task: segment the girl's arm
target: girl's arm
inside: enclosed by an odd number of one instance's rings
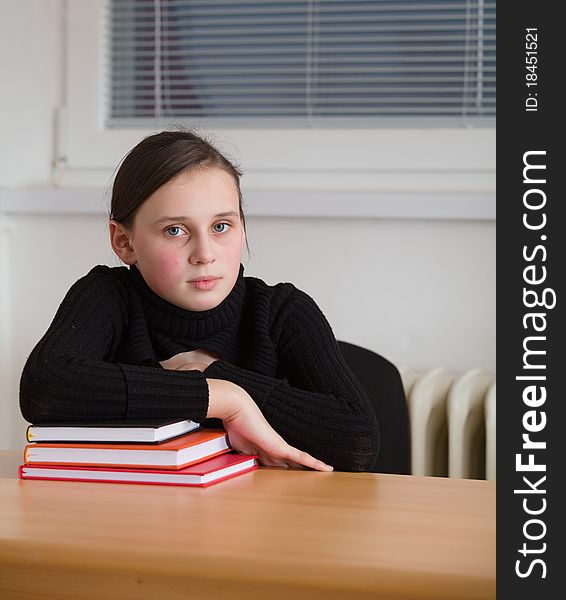
[[[247,391],[272,427],[290,444],[322,460],[336,469],[352,471],[365,471],[371,469],[376,459],[379,446],[379,434],[376,419],[364,390],[345,363],[328,322],[313,300],[307,294],[295,289],[282,310],[280,333],[277,344],[280,363],[286,376],[285,380],[265,376],[233,365],[221,360],[213,362],[204,372],[206,377],[231,381]]]
[[[207,417],[221,419],[228,433],[231,445],[235,450],[247,454],[258,454],[260,463],[265,466],[273,466],[299,468],[306,467],[324,471],[333,470],[330,466],[291,446],[272,428],[247,392],[232,382],[216,379],[207,379],[209,394],[209,404]],[[216,353],[203,349],[199,349],[178,354],[160,363],[163,368],[177,370],[193,370],[204,371],[219,357]]]
[[[31,423],[91,420],[108,420],[154,418],[189,418],[199,423],[206,418],[208,407],[208,388],[204,375],[197,371],[166,371],[157,366],[139,366],[116,362],[114,357],[120,355],[122,342],[128,329],[128,291],[116,278],[105,273],[92,271],[72,286],[60,306],[49,329],[30,354],[23,371],[20,384],[20,408],[25,419]],[[135,342],[138,338],[130,330],[129,339]],[[144,355],[144,348],[137,348],[138,355]],[[151,357],[148,351],[148,365]]]

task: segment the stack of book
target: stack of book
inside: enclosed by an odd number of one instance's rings
[[[231,451],[227,434],[223,429],[201,429],[198,423],[188,420],[169,422],[130,422],[30,425],[27,430],[27,444],[24,451],[24,464],[19,467],[19,477],[23,479],[36,479],[159,484],[169,485],[206,486],[255,469],[258,465],[257,456],[239,455]]]

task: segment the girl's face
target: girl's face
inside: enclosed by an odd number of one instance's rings
[[[132,228],[127,231],[121,224],[110,222],[112,247],[124,263],[137,266],[145,281],[154,292],[172,304],[191,311],[204,311],[218,306],[232,290],[238,277],[241,255],[245,239],[245,232],[240,217],[238,192],[232,177],[224,170],[217,168],[198,168],[179,175],[154,192],[140,207],[135,215]]]

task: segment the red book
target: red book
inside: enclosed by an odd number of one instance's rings
[[[151,484],[193,486],[204,487],[253,470],[258,468],[257,456],[250,456],[231,453],[227,453],[179,470],[113,468],[47,465],[20,465],[18,472],[20,478],[25,479],[59,480],[72,481],[117,483]]]
[[[151,445],[143,443],[123,443],[119,444],[99,443],[29,443],[24,450],[24,461],[26,465],[48,464],[53,465],[75,465],[105,467],[179,469],[229,451],[230,447],[227,433],[222,429],[199,429],[159,444]]]

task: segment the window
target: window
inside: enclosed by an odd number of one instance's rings
[[[151,126],[168,119],[193,120],[207,119],[219,124],[254,126],[261,123],[285,127],[290,123],[305,127],[346,125],[352,127],[389,125],[393,121],[405,126],[425,123],[446,126],[492,123],[495,115],[495,0],[436,0],[432,3],[412,0],[313,0],[228,2],[224,0],[112,0],[108,11],[108,108],[105,122],[108,127]]]
[[[249,214],[493,218],[495,213],[495,65],[493,1],[388,2],[340,1],[281,2],[213,0],[189,3],[200,15],[198,43],[187,33],[194,22],[183,17],[186,3],[179,0],[120,0],[114,12],[112,0],[70,1],[64,14],[66,94],[57,119],[56,183],[68,187],[107,187],[117,164],[131,147],[150,132],[180,123],[217,136],[220,147],[245,169],[242,183]],[[221,25],[232,37],[223,44],[205,44],[205,20],[220,28],[218,12],[264,9],[293,40],[284,49],[295,62],[282,62],[287,72],[275,67],[265,45],[260,56],[269,67],[263,75],[241,73],[246,64],[257,71],[257,66],[234,40],[235,23]],[[422,18],[420,35],[406,33],[397,44],[410,42],[411,49],[393,51],[393,41],[374,43],[353,35],[340,38],[345,45],[334,55],[329,54],[330,37],[337,43],[334,24],[350,23],[351,30],[370,22],[369,13],[377,5],[389,11],[389,19],[373,19],[371,27],[394,24],[404,10],[452,10],[459,19]],[[231,57],[234,68],[230,86],[212,75],[212,64]],[[135,20],[117,21],[128,13],[146,18],[147,47],[134,42]],[[239,18],[251,41],[260,24],[248,14]],[[429,64],[431,73],[413,81],[397,81],[398,75],[419,74],[422,64]],[[415,38],[439,48],[424,63],[425,49],[413,47]],[[461,45],[456,57],[439,61],[446,53],[457,41]],[[256,118],[259,102],[275,111]],[[345,20],[350,12],[358,17],[357,25]],[[179,74],[171,67],[173,58],[180,60]],[[232,108],[251,106],[255,108],[249,113]],[[199,58],[199,70],[186,69]],[[365,102],[356,104],[351,98],[362,97],[362,88]],[[155,53],[155,35],[163,41]],[[444,77],[447,81],[428,81],[428,77]],[[360,81],[362,69],[371,79]],[[429,109],[442,106],[442,115]],[[439,31],[447,32],[441,45]],[[364,115],[352,110],[364,107]]]

